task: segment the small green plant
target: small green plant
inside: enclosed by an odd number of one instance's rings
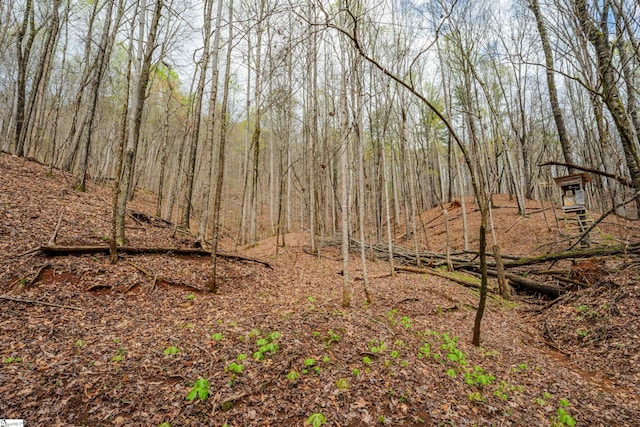
[[[3,363],[6,364],[16,363],[20,363],[22,362],[22,358],[18,357],[17,358],[11,357],[7,357],[3,359]]]
[[[587,305],[581,305],[576,308],[576,310],[580,313],[584,313],[590,310],[590,307]]]
[[[193,329],[194,325],[192,323],[188,323],[184,325],[183,328],[189,330]]]
[[[390,355],[390,357],[394,358],[394,359],[399,357],[399,355],[400,355],[398,351],[394,350],[392,351],[391,351],[389,355]]]
[[[170,423],[166,422],[164,422],[158,425],[160,426],[157,427],[172,427]]]
[[[481,392],[477,391],[469,394],[468,397],[469,401],[474,402],[483,402],[486,400],[483,396]]]
[[[371,340],[369,343],[369,351],[372,353],[376,354],[384,352],[387,348],[387,345],[382,341]]]
[[[312,296],[308,296],[307,299],[310,303],[317,303],[317,299],[316,298]]]
[[[188,294],[186,297],[187,300],[190,301],[194,300],[196,297],[196,295],[191,293],[192,294]]]
[[[325,339],[326,340],[328,344],[335,343],[339,342],[341,338],[338,334],[331,330],[329,330]]]
[[[556,415],[552,421],[552,427],[563,427],[565,426],[572,427],[576,425],[576,419],[569,415],[566,408],[570,407],[570,404],[567,399],[560,399],[558,403],[561,406],[556,410]]]
[[[314,369],[317,373],[318,372],[315,366],[317,362],[316,361],[316,360],[312,358],[308,358],[303,361],[303,364],[305,367],[302,372],[303,374],[307,374],[312,367],[315,367]]]
[[[356,368],[355,368],[353,369],[352,370],[352,374],[356,377],[360,375],[360,370]]]
[[[341,378],[337,380],[336,385],[337,388],[342,390],[349,389],[350,385],[348,379],[344,378]]]
[[[327,364],[331,362],[331,358],[328,356],[324,356],[322,360],[323,362],[323,363]]]
[[[186,397],[186,400],[193,401],[196,397],[203,401],[207,399],[209,395],[209,391],[210,385],[208,380],[204,378],[200,377],[200,378],[196,380],[192,388]]]
[[[80,339],[79,339],[75,341],[74,344],[75,347],[79,347],[80,348],[85,346],[86,344],[84,340]]]
[[[400,322],[407,330],[411,330],[412,328],[412,319],[406,316],[403,316],[400,320]]]
[[[395,320],[395,316],[398,312],[398,310],[396,309],[392,309],[386,313],[386,316],[387,318],[393,326],[397,325],[398,322]]]
[[[491,384],[495,380],[495,376],[486,374],[483,368],[479,366],[474,366],[473,370],[465,374],[465,382],[470,385],[476,386],[481,390],[487,385]]]
[[[371,360],[368,356],[364,356],[362,359],[362,361],[365,365],[369,366],[371,364]]]
[[[248,337],[250,339],[252,339],[256,337],[260,336],[261,332],[259,329],[255,329],[255,328],[249,332]]]
[[[457,346],[458,337],[451,338],[446,332],[442,336],[442,340],[445,342],[440,346],[443,350],[447,351],[447,359],[453,362],[459,363],[462,367],[466,365],[466,357],[465,353],[458,349]]]
[[[111,358],[111,362],[120,362],[124,360],[124,355],[128,352],[124,349],[118,349],[118,351],[116,355]]]
[[[381,424],[385,424],[386,422],[385,416],[383,415],[379,415],[378,419],[378,423]]]
[[[247,355],[243,353],[242,353],[238,355],[236,359],[239,361],[243,361],[247,359]]]
[[[447,375],[452,378],[456,378],[457,376],[455,369],[449,368],[446,372]]]
[[[213,333],[210,337],[212,340],[217,341],[221,341],[223,338],[223,334],[221,333]]]
[[[237,362],[231,362],[230,364],[225,367],[225,371],[227,371],[237,375],[238,374],[242,373],[244,370],[244,365],[236,363]]]
[[[431,353],[431,347],[429,343],[427,342],[425,342],[419,349],[417,357],[421,359],[424,357],[429,357],[429,356]]]
[[[588,329],[577,329],[576,332],[577,336],[581,339],[586,337],[590,332]]]
[[[316,338],[321,336],[321,333],[318,331],[314,331],[312,334],[313,337]]]
[[[291,381],[296,381],[300,376],[301,375],[297,372],[292,370],[287,375],[287,379],[289,379]]]
[[[327,423],[326,417],[321,413],[312,413],[307,419],[304,424],[309,425],[313,427],[319,427]]]
[[[401,366],[404,367],[408,367],[409,365],[409,361],[407,360],[402,360],[401,362]]]
[[[265,355],[270,355],[276,353],[278,349],[278,345],[275,341],[281,337],[281,333],[273,331],[264,338],[261,338],[256,341],[256,345],[258,346],[258,350],[253,354],[253,358],[257,360],[263,360],[265,357]]]
[[[163,352],[163,353],[165,356],[169,355],[174,356],[172,355],[177,355],[180,351],[180,349],[174,346],[169,346],[171,347],[167,347]]]
[[[543,399],[550,399],[554,396],[552,394],[547,392],[543,392],[543,396],[542,394]]]

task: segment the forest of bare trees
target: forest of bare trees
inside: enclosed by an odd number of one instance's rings
[[[526,213],[526,200],[558,196],[552,177],[584,169],[601,171],[589,188],[590,206],[604,212],[627,198],[640,183],[638,88],[640,4],[627,0],[517,0],[492,4],[478,1],[372,2],[357,0],[288,2],[271,0],[216,1],[212,0],[130,0],[54,1],[12,0],[0,2],[0,149],[71,172],[81,192],[89,179],[113,185],[113,241],[125,243],[124,217],[127,204],[139,190],[157,194],[156,214],[194,232],[198,240],[216,246],[220,237],[241,246],[276,234],[284,245],[286,232],[308,232],[311,251],[321,251],[320,237],[342,235],[345,249],[351,238],[373,242],[406,241],[416,252],[429,247],[429,237],[418,213],[453,200],[475,200],[484,213],[493,193],[507,193],[517,199],[521,213]]]

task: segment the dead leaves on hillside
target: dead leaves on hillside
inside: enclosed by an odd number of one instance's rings
[[[555,341],[591,370],[607,369],[620,377],[610,379],[615,387],[603,388],[597,380],[546,353],[536,318],[531,319],[529,302],[514,306],[490,297],[481,350],[469,345],[477,293],[437,278],[402,274],[389,278],[387,264],[373,261],[369,266],[374,305],[365,304],[360,281],[354,281],[354,308],[342,309],[339,253],[325,246],[322,259],[304,254],[305,236],[286,236],[288,244],[273,263],[274,271],[259,265],[222,261],[220,295],[194,290],[205,289],[209,258],[125,254],[115,267],[101,254],[48,258],[32,250],[48,242],[62,213],[57,243],[101,245],[108,232],[109,190],[95,186],[86,193],[74,192],[61,173],[4,154],[0,158],[0,252],[0,288],[12,298],[27,302],[3,300],[0,315],[0,415],[43,425],[171,425],[301,426],[310,414],[321,412],[333,426],[396,425],[548,425],[557,412],[559,398],[571,401],[570,413],[583,425],[632,425],[640,416],[636,399],[626,390],[637,386],[638,347],[634,347],[624,323],[638,324],[638,291],[630,282],[607,288],[610,277],[551,306],[545,313]],[[171,237],[169,228],[129,219],[131,244],[143,247],[184,246],[184,242]],[[465,382],[464,374],[478,366],[497,379],[482,390]],[[188,402],[185,398],[196,379],[206,377],[212,386],[208,400]],[[278,331],[277,350],[260,361],[253,358],[258,340]],[[450,361],[443,334],[459,338],[454,347],[465,354],[466,366]],[[579,341],[575,329],[588,327],[603,348],[594,365],[588,354],[595,344],[587,335]],[[274,241],[264,241],[244,253],[266,259],[274,253]],[[495,210],[497,228],[515,221]],[[244,364],[243,373],[232,377],[229,364]],[[143,202],[135,201],[134,210],[148,213]],[[518,245],[535,234],[520,233]],[[358,264],[352,264],[351,277],[359,277]],[[430,356],[425,357],[425,343],[430,343]],[[299,376],[292,381],[288,376],[294,370]],[[573,332],[575,341],[565,339]]]

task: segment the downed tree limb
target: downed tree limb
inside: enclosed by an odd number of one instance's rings
[[[84,311],[84,308],[79,307],[62,305],[43,301],[27,299],[23,299],[14,297],[7,295],[0,295],[0,299],[29,304],[36,304],[54,307],[75,310],[80,311]]]
[[[141,272],[147,277],[153,279],[150,291],[151,292],[154,290],[157,283],[160,282],[171,285],[187,287],[195,290],[200,292],[204,291],[196,286],[183,282],[177,282],[154,273],[143,268],[133,263],[129,262],[128,264],[137,270]],[[127,292],[134,288],[138,284],[137,282],[132,285],[126,290]]]
[[[119,253],[138,254],[158,254],[211,256],[211,252],[203,249],[187,248],[172,248],[152,247],[146,248],[142,247],[120,246],[117,249]],[[70,246],[46,245],[38,249],[47,256],[59,256],[103,253],[109,255],[109,246]],[[274,269],[268,262],[258,259],[234,254],[222,253],[216,255],[224,259],[237,261],[258,263],[270,269]]]
[[[395,268],[398,271],[403,271],[421,274],[428,274],[444,278],[467,287],[480,288],[480,281],[475,277],[459,272],[454,272],[440,271],[432,268],[426,267],[419,268],[407,266],[399,266]]]
[[[557,297],[567,292],[567,290],[562,287],[539,282],[526,278],[516,274],[505,272],[505,276],[509,281],[511,286],[529,291],[538,292],[547,295]],[[491,276],[497,276],[497,272],[493,270],[488,270],[488,274]]]
[[[640,252],[640,243],[632,243],[634,244],[603,248],[596,248],[584,250],[575,250],[552,254],[547,254],[535,257],[526,258],[510,261],[504,263],[505,268],[524,266],[538,264],[551,261],[555,261],[564,259],[579,258],[587,258],[601,256]]]

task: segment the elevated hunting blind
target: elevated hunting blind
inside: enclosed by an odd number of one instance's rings
[[[554,178],[554,180],[561,189],[562,193],[562,208],[564,212],[584,211],[586,208],[585,185],[586,183],[591,182],[591,177],[586,173],[580,173]]]
[[[562,193],[562,208],[568,230],[574,229],[581,235],[585,233],[589,227],[590,220],[587,215],[585,184],[592,181],[590,175],[586,173],[578,173],[554,178],[554,180],[561,189]],[[588,234],[580,240],[581,247],[590,247],[590,242]],[[571,214],[575,213],[575,217]]]

